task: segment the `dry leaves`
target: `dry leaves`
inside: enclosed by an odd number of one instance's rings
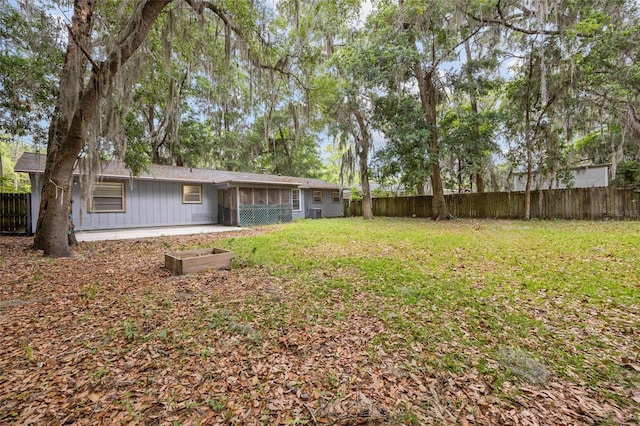
[[[611,395],[623,395],[640,404],[640,386],[627,390],[610,384],[605,395],[602,388],[552,379],[544,386],[492,382],[493,378],[474,370],[462,373],[431,371],[412,356],[424,349],[418,346],[390,351],[369,344],[377,336],[393,334],[379,319],[340,307],[345,313],[333,320],[314,317],[311,309],[301,301],[295,287],[257,267],[173,277],[163,267],[163,254],[169,247],[208,244],[226,235],[201,235],[120,242],[81,243],[72,259],[50,260],[29,249],[30,238],[1,237],[0,292],[0,423],[19,424],[308,424],[312,425],[397,424],[479,424],[538,425],[615,423],[636,425],[640,418],[639,408],[619,406]],[[637,372],[639,359],[632,353],[620,363]]]

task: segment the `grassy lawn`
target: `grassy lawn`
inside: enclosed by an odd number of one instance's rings
[[[148,424],[523,424],[637,424],[640,420],[640,222],[450,221],[378,218],[369,222],[354,218],[304,221],[222,236],[167,237],[136,242],[81,243],[75,259],[49,260],[27,250],[23,241],[2,239],[0,318],[7,331],[1,342],[0,422],[21,422],[41,409],[40,420],[63,421],[70,411],[80,423],[111,418]],[[162,268],[162,251],[214,246],[232,249],[236,254],[233,269],[172,278]],[[73,402],[55,402],[65,396]]]

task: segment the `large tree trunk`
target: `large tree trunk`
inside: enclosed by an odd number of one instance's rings
[[[360,143],[356,143],[356,150],[358,157],[359,166],[362,191],[362,201],[363,219],[370,220],[374,218],[372,208],[372,204],[369,179],[368,160],[368,155],[371,145],[370,135],[365,121],[361,111],[356,107],[353,112],[359,127],[359,135]]]
[[[475,158],[474,161],[475,171],[476,185],[478,193],[485,193],[485,186],[481,168],[482,158]],[[471,113],[476,119],[478,116],[478,104],[475,89],[471,89],[469,94],[470,98]],[[479,137],[479,130],[478,121],[477,119],[473,121],[472,132],[473,143],[477,141]],[[472,55],[469,40],[465,40],[464,43],[467,63],[471,63],[472,59]],[[469,80],[469,84],[473,82],[473,76],[471,68],[467,67],[467,76]]]
[[[171,0],[148,0],[135,9],[131,18],[118,35],[117,43],[103,62],[98,63],[92,62],[92,73],[87,83],[83,84],[89,61],[90,44],[94,11],[96,0],[75,0],[74,10],[65,60],[61,74],[58,101],[50,129],[40,208],[34,243],[34,247],[44,251],[45,256],[64,257],[70,254],[68,242],[68,213],[70,206],[72,183],[72,175],[76,160],[85,142],[89,125],[97,109],[99,103],[111,84],[115,75],[141,44],[160,12]]]
[[[530,56],[529,61],[528,79],[525,106],[525,138],[527,175],[526,179],[524,199],[524,220],[530,220],[531,216],[531,187],[533,176],[533,143],[531,131],[531,96],[531,80],[533,65],[533,60]]]
[[[479,170],[476,174],[476,192],[479,193],[484,193],[485,191],[485,186],[484,179],[481,172]]]
[[[524,200],[524,220],[530,220],[531,202],[531,192],[532,170],[532,159],[531,150],[527,141],[527,168],[525,189]],[[529,137],[527,134],[527,138]]]
[[[370,220],[374,218],[372,207],[372,199],[370,190],[370,186],[368,172],[368,166],[363,166],[360,162],[360,171],[362,190],[362,203],[363,219]]]
[[[414,65],[414,70],[418,85],[421,102],[427,123],[431,129],[428,143],[429,145],[429,154],[431,166],[431,176],[433,195],[432,217],[438,221],[451,218],[446,205],[439,161],[440,157],[437,129],[437,115],[436,110],[438,101],[436,88],[433,80],[435,70],[431,70],[427,73],[423,72],[421,64],[417,61]]]
[[[67,234],[68,228],[67,216],[71,197],[72,174],[77,154],[74,155],[67,141],[75,142],[77,138],[69,139],[73,129],[76,133],[81,125],[77,121],[79,99],[82,95],[83,82],[88,60],[81,50],[88,48],[90,44],[95,1],[87,0],[75,0],[74,12],[68,38],[68,43],[64,62],[60,77],[58,99],[49,130],[47,154],[38,219],[34,241],[34,248],[45,250],[45,255],[60,257],[69,255]]]

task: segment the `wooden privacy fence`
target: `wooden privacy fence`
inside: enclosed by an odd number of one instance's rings
[[[31,234],[31,211],[30,194],[0,193],[0,234]]]
[[[583,188],[531,191],[531,218],[589,220],[616,219],[640,219],[640,193],[635,190],[610,187],[599,187],[595,188]],[[463,218],[493,218],[516,219],[524,218],[524,192],[503,192],[501,193],[490,193],[450,194],[445,196],[447,207],[453,216]],[[411,196],[409,197],[375,198],[371,201],[374,216],[416,217],[432,217],[432,196]],[[361,201],[345,201],[345,215],[362,216]]]

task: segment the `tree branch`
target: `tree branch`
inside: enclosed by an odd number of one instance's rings
[[[467,16],[473,20],[485,24],[500,25],[504,27],[523,34],[530,35],[560,35],[561,33],[556,30],[531,30],[519,27],[510,23],[500,14],[500,19],[489,19],[477,17],[472,14],[467,12]]]
[[[199,15],[203,15],[204,9],[208,9],[214,13],[223,22],[227,29],[232,31],[246,43],[247,39],[241,27],[235,23],[233,19],[222,9],[218,5],[206,0],[185,0],[188,5]],[[266,64],[258,58],[256,54],[247,48],[249,61],[255,66],[262,69],[277,72],[289,78],[293,78],[302,88],[307,89],[307,86],[301,81],[297,75],[285,69],[289,56],[279,59],[275,65]],[[254,32],[263,46],[269,47],[270,43],[258,32]],[[230,48],[230,41],[227,39],[227,56]]]
[[[83,54],[92,65],[94,71],[98,69],[99,69],[99,65],[96,63],[82,44],[77,38],[77,37],[73,30],[69,24],[65,24],[73,41],[76,44]]]
[[[245,37],[241,27],[235,24],[231,17],[227,15],[227,13],[218,6],[209,1],[193,0],[185,0],[189,5],[197,14],[202,15],[205,8],[210,10],[222,20],[225,24],[230,29],[244,40]],[[268,46],[269,44],[260,33],[256,32],[256,36],[260,39],[261,43]]]
[[[561,31],[555,30],[545,30],[537,29],[533,30],[524,28],[516,25],[510,22],[515,16],[505,17],[503,10],[501,8],[501,0],[496,3],[497,17],[491,18],[484,18],[476,16],[469,12],[464,12],[470,19],[483,24],[500,25],[504,27],[523,34],[530,35],[562,35]],[[526,18],[533,16],[533,11],[524,7],[523,5],[518,6],[523,10],[523,14],[519,14],[516,16],[522,16]],[[580,32],[575,32],[576,36],[586,38],[592,37],[591,34]]]

